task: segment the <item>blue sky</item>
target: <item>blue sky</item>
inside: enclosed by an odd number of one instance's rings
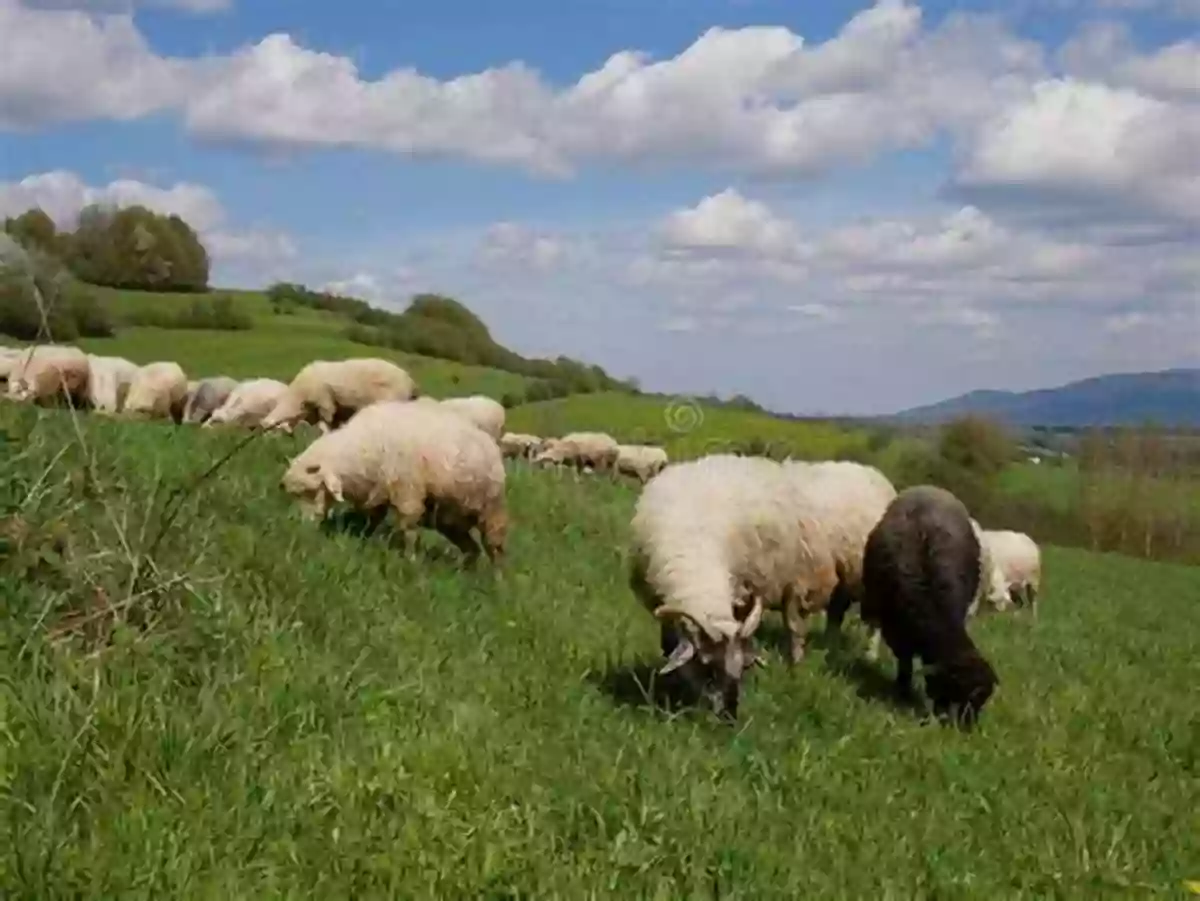
[[[0,214],[40,205],[66,225],[86,201],[139,202],[188,215],[213,251],[216,283],[253,287],[282,277],[335,288],[399,309],[420,289],[453,293],[483,316],[497,336],[525,353],[577,355],[660,391],[746,393],[774,408],[804,412],[883,412],[981,387],[1028,389],[1101,372],[1200,364],[1200,3],[1195,0],[1043,0],[1013,3],[786,3],[773,0],[627,0],[325,4],[308,0],[0,1],[0,31],[17,51],[0,71]]]

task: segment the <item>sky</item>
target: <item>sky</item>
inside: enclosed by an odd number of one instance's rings
[[[87,203],[139,204],[185,216],[210,248],[215,286],[257,287],[288,279],[402,310],[415,292],[449,293],[478,313],[498,340],[529,356],[573,355],[660,392],[745,394],[773,409],[798,413],[880,414],[982,388],[1031,390],[1101,373],[1200,365],[1200,0],[1001,0],[933,1],[635,0],[0,0],[0,216],[39,206],[67,228]]]

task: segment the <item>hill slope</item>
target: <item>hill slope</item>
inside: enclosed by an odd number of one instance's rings
[[[912,408],[889,417],[909,422],[936,423],[969,413],[987,415],[1016,426],[1038,425],[1080,427],[1100,425],[1140,425],[1150,421],[1166,426],[1200,426],[1200,369],[1176,369],[1157,372],[1111,374],[1069,383],[1058,387],[1025,392],[975,391],[934,404]]]

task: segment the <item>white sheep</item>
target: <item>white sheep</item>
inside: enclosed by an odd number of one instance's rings
[[[103,414],[115,414],[121,411],[132,383],[140,367],[136,364],[122,357],[92,355],[88,355],[90,371],[87,395],[92,409]]]
[[[17,367],[21,354],[21,350],[17,348],[13,348],[5,346],[0,346],[0,383],[7,383],[11,372]]]
[[[579,469],[591,468],[596,471],[612,470],[615,466],[619,451],[617,441],[607,434],[596,432],[574,432],[561,437],[547,439],[533,461],[540,464],[570,464]]]
[[[504,430],[506,412],[502,404],[492,398],[482,395],[463,396],[441,399],[439,403],[445,409],[463,416],[494,439],[499,440]]]
[[[636,477],[643,485],[668,465],[668,455],[664,448],[648,445],[632,445],[620,444],[615,465],[618,472]]]
[[[202,425],[205,429],[222,424],[249,427],[257,426],[275,407],[287,391],[288,386],[280,381],[268,378],[245,380],[238,384],[230,393],[224,404],[216,409]]]
[[[543,439],[535,435],[523,433],[510,433],[502,434],[499,442],[504,458],[512,458],[531,459],[542,449]]]
[[[970,522],[980,545],[980,577],[977,592],[968,610],[968,616],[975,616],[982,602],[987,602],[994,610],[1001,611],[1009,609],[1012,604],[1011,595],[999,565],[992,551],[989,537],[976,520],[972,517]]]
[[[218,409],[225,403],[232,392],[238,385],[237,380],[224,376],[217,376],[203,379],[190,383],[184,410],[183,421],[187,423],[203,423]]]
[[[8,393],[11,399],[43,403],[67,396],[74,406],[86,405],[90,369],[87,355],[77,347],[66,345],[36,345],[23,350],[9,374]]]
[[[181,422],[187,395],[188,379],[182,368],[176,362],[160,361],[141,366],[135,375],[126,396],[123,408],[124,413],[136,418],[169,418],[177,423]]]
[[[1014,531],[992,531],[984,530],[982,535],[1010,597],[1019,605],[1028,604],[1035,617],[1037,610],[1037,596],[1040,590],[1041,576],[1041,555],[1037,543],[1027,534]]]
[[[630,584],[637,596],[661,623],[663,652],[669,659],[659,672],[668,673],[692,662],[716,689],[709,697],[717,708],[735,717],[740,681],[745,668],[755,661],[749,643],[766,608],[784,608],[786,622],[795,622],[795,607],[823,606],[838,581],[832,555],[794,480],[786,476],[781,465],[766,458],[720,454],[671,465],[647,483],[637,503],[631,526],[633,536]]]
[[[380,401],[409,401],[418,395],[417,385],[406,371],[390,361],[377,358],[351,358],[337,361],[314,361],[303,367],[293,379],[274,409],[260,422],[263,429],[279,428],[289,434],[298,422],[305,421],[318,426],[323,434],[340,425],[365,406]]]
[[[846,612],[852,604],[861,602],[863,591],[862,574],[863,556],[867,538],[897,494],[896,489],[883,473],[874,467],[849,461],[830,461],[810,462],[787,460],[782,464],[784,471],[805,498],[806,508],[812,511],[834,558],[838,581],[837,589],[828,601],[827,625],[837,631],[842,624]],[[878,631],[868,626],[868,658],[877,660],[882,638]],[[802,621],[787,624],[793,635],[803,636],[806,630]],[[796,611],[800,618],[819,611],[815,609],[803,609]]]
[[[505,494],[505,470],[498,445],[491,437],[461,417],[432,405],[381,401],[364,408],[339,429],[319,437],[291,462],[281,481],[281,488],[299,499],[305,517],[325,517],[332,502],[347,502],[373,514],[376,525],[390,508],[397,513],[399,531],[406,545],[408,532],[419,524],[437,530],[461,550],[471,564],[478,558],[479,550],[470,529],[477,528],[489,558],[498,563],[503,555],[508,522]]]

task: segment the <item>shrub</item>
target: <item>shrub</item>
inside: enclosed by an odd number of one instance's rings
[[[253,320],[248,314],[236,307],[232,298],[227,295],[220,295],[212,298],[197,299],[180,309],[145,309],[129,313],[126,318],[130,324],[168,329],[195,329],[233,331],[253,329]]]
[[[113,324],[108,312],[89,288],[72,278],[69,272],[51,257],[36,250],[27,251],[6,238],[0,249],[0,332],[22,341],[48,340],[71,341],[81,337],[108,337],[114,333]]]

